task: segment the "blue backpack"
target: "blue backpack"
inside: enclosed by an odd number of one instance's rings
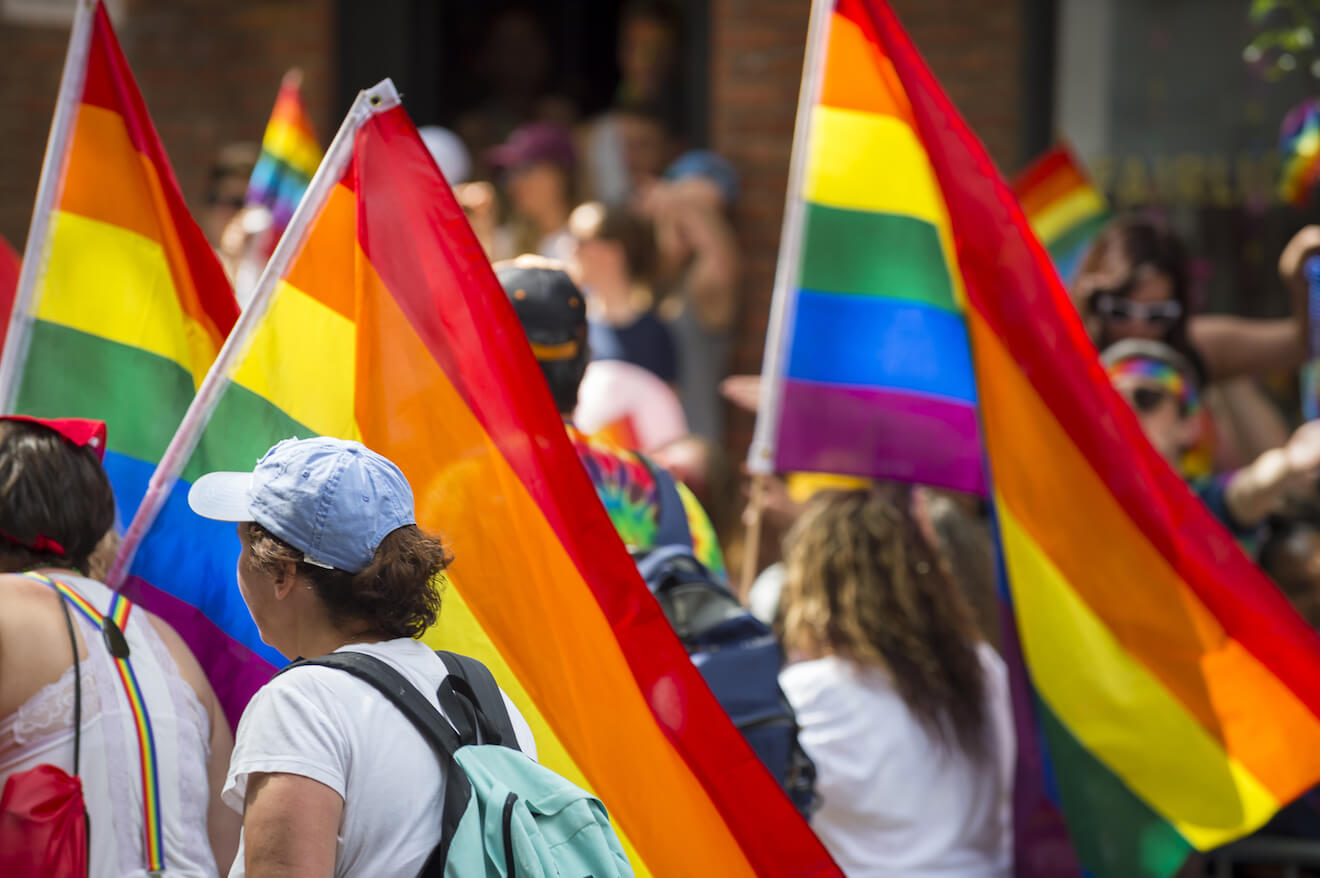
[[[519,876],[550,878],[630,878],[634,874],[601,801],[520,752],[505,702],[490,671],[477,660],[447,652],[437,652],[449,671],[437,692],[445,717],[395,668],[369,655],[349,651],[293,662],[280,673],[306,664],[336,668],[352,674],[379,689],[416,727],[446,767],[441,837],[420,873],[420,878],[513,878]]]
[[[816,768],[800,745],[795,713],[779,686],[778,677],[784,663],[784,654],[772,630],[741,604],[725,582],[694,557],[692,538],[685,510],[673,477],[638,455],[656,480],[659,508],[657,534],[653,550],[633,554],[640,573],[693,662],[732,721],[804,817],[809,816],[817,804],[814,788]]]

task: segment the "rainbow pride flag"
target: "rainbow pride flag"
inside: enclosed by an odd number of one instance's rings
[[[820,25],[816,15],[799,113],[799,146],[795,148],[780,259],[765,364],[761,409],[749,462],[754,472],[815,471],[919,482],[970,492],[986,492],[961,277],[957,272],[949,218],[918,135],[892,96],[903,95],[890,70],[875,65],[869,45],[848,30]]]
[[[1281,125],[1279,145],[1281,162],[1279,190],[1280,197],[1287,203],[1297,207],[1304,207],[1312,200],[1317,184],[1320,180],[1320,100],[1308,97],[1288,112]]]
[[[477,656],[489,666],[534,729],[541,761],[604,800],[639,875],[836,876],[839,871],[715,701],[642,582],[574,452],[520,326],[457,203],[387,81],[360,96],[330,148],[251,302],[209,374],[168,455],[181,475],[155,519],[144,508],[124,542],[122,560],[133,552],[133,536],[146,530],[126,587],[130,595],[175,624],[196,650],[232,716],[282,659],[262,644],[233,580],[239,545],[231,526],[203,520],[187,510],[189,483],[208,469],[248,468],[277,439],[320,434],[359,439],[399,464],[414,486],[419,525],[444,537],[455,552],[441,617],[425,642]]]
[[[0,373],[0,410],[44,416],[88,416],[108,422],[108,448],[105,460],[124,522],[134,514],[153,471],[239,312],[220,264],[189,212],[104,9],[99,3],[78,5]]]
[[[21,259],[8,242],[0,236],[0,314],[11,314],[16,289],[21,268]],[[0,340],[0,352],[4,343]]]
[[[285,229],[320,162],[322,153],[303,101],[301,92],[302,72],[294,68],[285,74],[263,137],[260,156],[254,168],[245,200],[248,205],[262,205],[271,210],[270,250]]]
[[[1066,282],[1071,281],[1091,243],[1111,218],[1107,201],[1091,182],[1070,148],[1061,144],[1044,153],[1012,182],[1012,188],[1034,232],[1047,249],[1060,276]]]
[[[969,332],[982,434],[1015,624],[1032,690],[1015,693],[1027,720],[1018,726],[1023,761],[1038,768],[1045,798],[1062,811],[1076,861],[1070,870],[1026,842],[1017,847],[1018,875],[1167,878],[1193,849],[1207,850],[1250,832],[1320,779],[1320,641],[1144,438],[1135,416],[1111,388],[1049,258],[1007,184],[929,71],[887,5],[879,0],[839,0],[818,6],[807,74],[823,70],[823,86],[803,94],[819,125],[821,105],[846,118],[856,148],[836,170],[877,206],[920,187],[929,200],[926,211],[957,245],[956,257],[937,264],[914,245],[905,252],[884,251],[890,273],[925,271],[942,283],[948,269]],[[865,339],[874,360],[888,362],[893,344],[903,351],[933,349],[943,336],[894,342],[895,327],[875,308],[851,337]],[[1037,811],[1017,808],[1018,840],[1032,840]],[[914,318],[902,328],[909,334],[931,333],[933,324]],[[849,73],[836,90],[830,80],[837,69]],[[805,330],[799,318],[791,343]]]

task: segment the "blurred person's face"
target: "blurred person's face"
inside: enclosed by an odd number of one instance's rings
[[[673,64],[675,36],[666,22],[637,16],[624,22],[620,34],[618,59],[623,78],[637,98],[650,99],[656,98],[668,79]]]
[[[564,210],[567,202],[567,182],[563,170],[552,162],[543,161],[511,169],[508,176],[507,187],[515,214],[533,218]]]
[[[598,238],[578,239],[574,263],[579,283],[597,293],[601,290],[612,289],[628,281],[627,264],[622,245],[616,242]]]
[[[623,113],[618,118],[619,131],[622,144],[624,164],[630,180],[635,187],[656,179],[664,169],[669,157],[669,140],[662,126],[652,119],[630,113]]]
[[[1147,438],[1159,453],[1177,469],[1186,450],[1194,446],[1199,436],[1200,423],[1193,413],[1185,412],[1179,400],[1166,387],[1136,375],[1116,377],[1114,387],[1133,409]]]
[[[237,581],[240,592],[263,642],[285,655],[291,655],[287,636],[292,620],[292,602],[281,599],[288,594],[290,582],[284,582],[255,562],[251,552],[252,543],[248,523],[238,524],[237,529],[242,548],[237,565]]]
[[[1151,265],[1141,265],[1133,269],[1125,258],[1116,257],[1106,261],[1093,279],[1096,289],[1092,298],[1092,306],[1104,326],[1107,343],[1128,339],[1163,340],[1181,316],[1182,304],[1176,300],[1172,277]]]
[[[210,196],[203,215],[203,224],[206,235],[213,247],[219,248],[226,228],[244,206],[248,180],[234,176],[230,176],[218,182]]]

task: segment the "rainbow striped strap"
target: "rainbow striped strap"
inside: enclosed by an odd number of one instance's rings
[[[143,799],[147,872],[153,875],[162,873],[165,869],[162,836],[158,760],[153,731],[141,686],[129,660],[129,647],[124,633],[133,604],[115,590],[108,611],[103,614],[78,592],[67,584],[38,573],[21,574],[30,579],[41,582],[56,590],[70,605],[100,631],[117,671],[128,701],[137,734],[140,758]]]

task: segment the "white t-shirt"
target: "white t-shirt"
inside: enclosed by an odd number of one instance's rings
[[[822,805],[810,824],[848,878],[1007,878],[1011,873],[1011,802],[1015,749],[1006,668],[993,649],[984,644],[978,649],[985,673],[991,759],[976,764],[957,751],[943,751],[907,708],[884,669],[863,669],[835,656],[789,665],[779,680],[798,717],[801,744],[815,763]]]
[[[341,670],[315,666],[300,668],[277,677],[256,692],[241,717],[222,800],[242,814],[250,774],[276,772],[307,776],[335,790],[344,800],[337,845],[335,875],[417,875],[440,838],[444,781],[438,756],[404,714],[371,685]],[[406,638],[379,643],[350,645],[337,650],[365,653],[391,664],[438,708],[436,692],[447,672],[443,662],[426,645]],[[521,751],[536,759],[535,743],[529,725],[506,695],[505,699]],[[245,877],[242,842],[229,878]]]

